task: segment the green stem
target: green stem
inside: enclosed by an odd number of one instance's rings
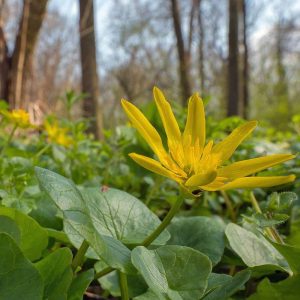
[[[16,130],[18,127],[18,125],[14,125],[14,126],[6,142],[1,151],[1,155],[3,153],[5,149],[9,146],[11,142]]]
[[[231,201],[227,193],[226,192],[221,190],[220,192],[223,197],[229,214],[232,221],[235,222],[236,222],[236,215]]]
[[[119,277],[121,292],[121,296],[122,300],[129,300],[129,294],[128,289],[127,278],[126,274],[125,274],[121,272],[117,272],[119,273]]]
[[[77,267],[81,266],[84,260],[84,256],[89,247],[89,244],[84,240],[81,245],[76,254],[72,262],[72,265],[73,271],[76,271]]]
[[[111,272],[115,270],[111,267],[108,267],[99,272],[95,274],[94,279],[96,279],[100,278],[105,275],[106,275]]]
[[[38,158],[45,152],[50,148],[51,144],[48,144],[44,147],[38,152],[37,153],[34,157],[34,158]]]
[[[182,198],[178,198],[177,200],[171,208],[161,223],[152,233],[152,234],[143,241],[142,246],[148,247],[162,232],[170,223],[173,218],[180,208],[183,202],[183,200]]]
[[[265,230],[266,235],[272,240],[274,240],[278,243],[282,244],[284,243],[282,239],[277,231],[274,227],[267,227]],[[250,192],[250,199],[253,207],[256,212],[262,214],[262,211],[255,197],[253,192]]]

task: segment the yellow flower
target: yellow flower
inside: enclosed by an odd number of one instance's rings
[[[284,184],[295,180],[295,175],[285,176],[261,177],[248,176],[275,165],[294,158],[294,155],[288,154],[276,154],[237,162],[224,166],[223,165],[232,155],[239,145],[254,129],[257,125],[257,121],[250,121],[232,131],[230,135],[222,141],[214,145],[213,141],[206,142],[205,119],[205,113],[203,103],[201,99],[197,93],[190,97],[188,105],[188,112],[186,124],[183,133],[180,130],[170,105],[165,98],[163,94],[156,86],[153,91],[154,95],[154,99],[164,127],[168,143],[168,151],[165,150],[160,136],[156,130],[137,107],[122,98],[122,105],[132,124],[147,142],[157,157],[158,161],[142,155],[134,153],[129,154],[134,161],[143,167],[155,173],[165,176],[174,180],[190,192],[194,192],[198,190],[206,190],[211,191],[241,188],[269,187]]]
[[[73,141],[70,136],[67,135],[68,130],[67,128],[63,128],[58,126],[57,122],[54,122],[52,125],[49,121],[45,121],[44,124],[45,129],[48,135],[48,137],[50,141],[66,147],[67,147],[73,144]]]
[[[10,111],[12,112],[2,110],[1,113],[3,115],[12,123],[17,127],[26,128],[33,126],[34,125],[30,122],[30,118],[29,113],[22,109],[16,109],[14,110]]]

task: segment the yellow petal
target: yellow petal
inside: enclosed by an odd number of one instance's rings
[[[121,102],[124,110],[130,120],[132,124],[138,131],[146,141],[152,149],[159,159],[164,165],[168,165],[170,159],[168,155],[163,146],[162,141],[160,136],[156,130],[138,108],[129,102],[122,98]]]
[[[177,122],[170,105],[165,98],[162,92],[156,87],[154,87],[153,92],[155,101],[166,132],[168,139],[171,143],[170,144],[175,143],[173,142],[181,143],[181,133]]]
[[[157,161],[153,159],[149,158],[145,156],[134,153],[130,153],[129,156],[137,163],[146,169],[158,174],[172,179],[180,183],[182,182],[182,178],[179,176],[178,176],[171,171],[164,167]]]
[[[210,191],[215,191],[220,190],[220,188],[224,186],[224,183],[225,182],[216,180],[204,186],[199,187],[203,190]]]
[[[218,176],[223,176],[228,178],[232,180],[240,177],[244,177],[260,171],[288,160],[295,158],[295,156],[290,154],[276,154],[258,158],[241,161],[234,163],[228,166],[223,167],[218,170]]]
[[[199,144],[202,150],[206,142],[205,141],[206,134],[205,123],[205,113],[203,103],[198,93],[196,93],[189,99],[188,108],[188,113],[187,120],[185,128],[183,135],[183,140],[185,141],[190,135],[191,139],[191,144],[194,145],[197,140],[199,140]]]
[[[240,188],[255,188],[262,187],[260,188],[269,187],[285,184],[291,182],[295,180],[295,175],[290,175],[289,176],[285,176],[263,177],[246,177],[237,179],[227,184],[223,185],[220,189],[222,190],[226,190]]]
[[[215,145],[212,150],[212,153],[218,153],[220,156],[220,163],[221,163],[229,159],[232,155],[241,142],[252,132],[257,125],[257,121],[250,121],[245,124],[233,130],[232,133],[221,142]]]
[[[192,176],[186,181],[185,186],[190,187],[197,187],[201,186],[206,185],[214,181],[217,175],[217,172],[215,171],[211,171],[203,174],[197,174]]]

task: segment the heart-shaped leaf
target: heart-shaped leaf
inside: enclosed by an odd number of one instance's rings
[[[4,207],[0,207],[0,216],[4,216],[8,217],[13,220],[17,225],[19,229],[20,233],[20,239],[19,246],[23,253],[28,259],[33,260],[40,258],[43,250],[47,247],[48,243],[48,236],[47,231],[40,226],[35,220],[28,216],[12,208]]]
[[[50,300],[67,300],[67,292],[72,280],[73,274],[71,266],[72,258],[73,257],[70,249],[66,248],[60,248],[46,257],[42,260],[35,264],[36,267],[39,271],[44,281],[45,288],[44,291],[44,298]]]
[[[284,257],[287,261],[294,274],[300,274],[300,248],[292,246],[285,244],[272,243],[272,244]]]
[[[134,272],[134,269],[130,261],[130,250],[123,245],[120,241],[110,236],[103,236],[94,227],[87,207],[83,197],[73,182],[62,176],[46,169],[36,168],[36,175],[42,189],[47,193],[57,206],[63,213],[64,219],[64,228],[71,242],[74,238],[72,234],[79,235],[88,242],[90,246],[94,249],[98,256],[106,262],[110,266],[121,270],[126,273]],[[68,230],[65,229],[67,226]]]
[[[204,297],[203,300],[213,300],[228,299],[228,298],[239,290],[243,288],[245,283],[249,280],[251,273],[249,270],[245,270],[238,273],[233,277],[229,278],[227,277],[223,277],[223,283],[219,281],[222,278],[218,278],[218,286],[217,286]]]
[[[5,233],[0,233],[0,299],[19,300],[39,300],[43,299],[43,281],[38,271],[26,257],[25,257],[16,243],[10,236]]]
[[[94,271],[95,270],[91,269],[77,275],[72,282],[68,292],[68,296],[67,299],[70,300],[82,300],[83,298],[84,293],[91,282],[94,278]]]
[[[13,238],[15,242],[19,245],[20,241],[20,231],[15,221],[12,219],[6,216],[1,216],[0,214],[0,233],[6,233]]]
[[[300,284],[299,286],[300,279],[300,275],[297,275],[284,280],[277,283],[272,283],[266,278],[259,283],[256,293],[247,299],[249,300],[283,300],[281,299],[290,300],[298,300],[300,292]]]
[[[220,261],[223,254],[225,245],[225,241],[224,226],[220,220],[201,216],[192,217],[178,218],[172,221],[171,225],[168,228],[169,233],[170,231],[171,237],[167,244],[171,245],[178,245],[190,247],[199,251],[203,253],[208,256],[214,265]]]
[[[107,236],[111,236],[119,240],[125,244],[140,244],[159,226],[160,222],[159,218],[153,213],[141,201],[127,193],[119,190],[110,188],[104,191],[94,188],[90,188],[82,190],[82,193],[89,209],[90,215],[95,228],[97,228],[100,233]],[[164,231],[152,244],[157,245],[161,245],[166,243],[170,236],[168,232]]]
[[[241,258],[248,267],[254,267],[268,265],[274,266],[285,271],[290,272],[290,269],[288,264],[284,257],[262,236],[259,237],[252,232],[245,229],[235,224],[231,223],[227,225],[225,232],[231,247]]]
[[[163,246],[153,250],[148,250],[147,248],[140,246],[135,248],[132,252],[132,261],[134,265],[142,275],[152,292],[158,295],[157,298],[167,299],[190,300],[199,299],[204,293],[207,286],[208,278],[212,268],[211,263],[207,256],[192,248],[181,246],[173,246]]]

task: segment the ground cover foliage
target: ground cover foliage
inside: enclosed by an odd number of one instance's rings
[[[227,191],[204,191],[195,198],[179,188],[175,182],[150,172],[135,164],[127,154],[133,152],[140,153],[151,157],[152,151],[134,128],[127,124],[106,132],[104,141],[97,141],[85,133],[87,120],[77,120],[48,118],[45,126],[22,126],[11,116],[4,113],[1,120],[0,195],[0,299],[82,299],[85,293],[100,295],[101,299],[187,299],[298,299],[300,278],[300,220],[299,183],[300,161],[299,157],[259,173],[260,176],[297,175],[294,182],[264,189],[235,189]],[[230,162],[261,156],[266,154],[289,153],[297,154],[300,150],[299,117],[295,116],[288,131],[279,132],[261,123],[255,133],[239,146]],[[238,118],[230,118],[218,121],[207,116],[207,136],[215,140],[221,140],[244,121]],[[154,106],[149,104],[142,109],[159,132],[163,134],[163,127]],[[170,209],[179,201],[181,207],[168,226],[158,234],[157,228],[161,227]],[[175,112],[181,128],[186,118],[186,110],[176,106]]]

